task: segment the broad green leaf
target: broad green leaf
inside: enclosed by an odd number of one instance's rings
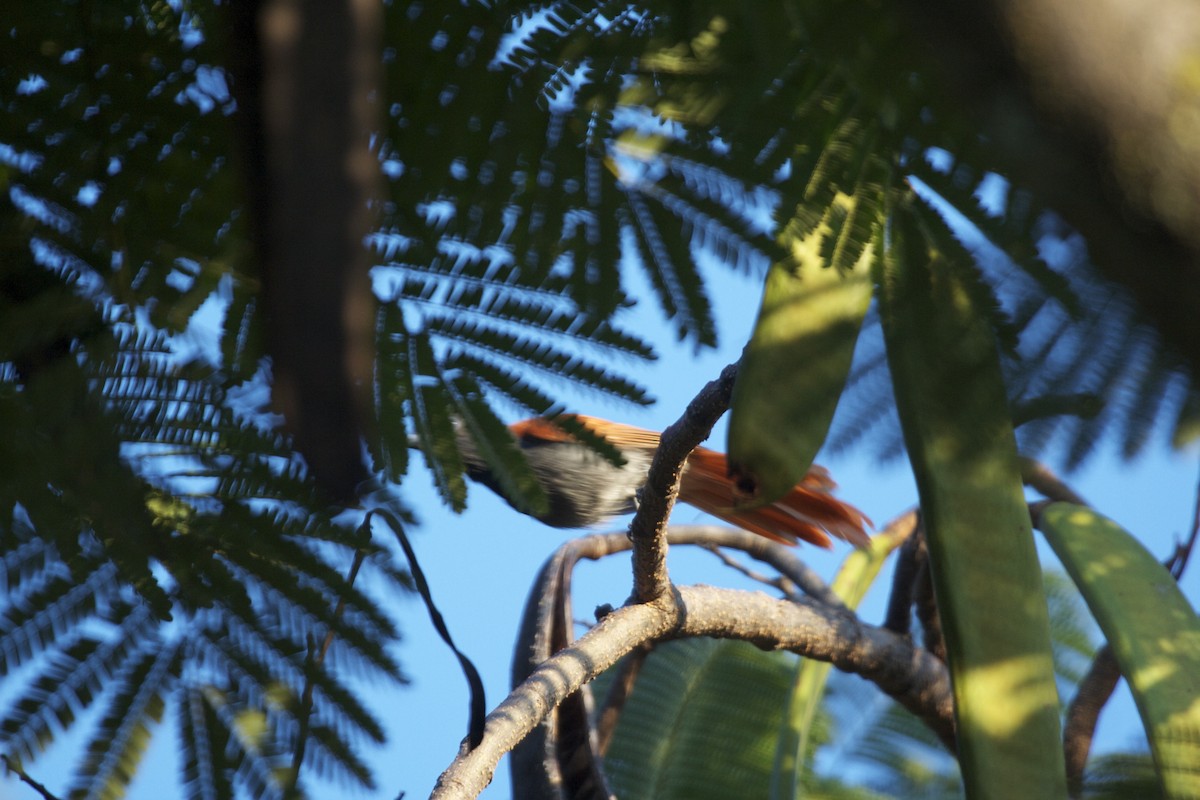
[[[792,690],[789,696],[775,755],[770,794],[772,800],[787,800],[803,797],[801,780],[808,767],[807,761],[813,726],[825,694],[825,688],[831,668],[831,664],[802,658],[798,665]],[[911,534],[912,528],[906,525],[903,529],[874,536],[869,547],[854,550],[844,561],[831,586],[832,591],[851,609],[856,609],[877,576],[886,558]]]
[[[612,789],[621,800],[695,800],[766,797],[782,711],[781,698],[785,696],[791,678],[793,658],[782,654],[761,652],[748,643],[714,639],[688,639],[662,645],[648,657],[620,719],[604,763]]]
[[[748,501],[760,504],[770,503],[787,493],[806,473],[825,438],[850,369],[855,345],[872,294],[868,271],[874,248],[866,247],[855,268],[845,272],[827,266],[820,253],[821,243],[830,230],[824,223],[803,239],[793,241],[791,258],[771,266],[755,331],[742,359],[733,394],[728,446],[731,469]]]
[[[880,314],[904,437],[917,482],[956,701],[959,755],[968,797],[1062,798],[1067,793],[1047,609],[1021,481],[1018,458],[989,310],[978,307],[980,293],[972,290],[971,266],[947,258],[957,247],[943,246],[935,233],[945,226],[927,224],[921,215],[934,213],[912,196],[894,212],[878,269]]]
[[[1059,502],[1044,508],[1039,526],[1083,595],[1105,635],[1128,682],[1144,724],[1163,789],[1167,798],[1192,798],[1200,796],[1200,620],[1171,575],[1133,536],[1109,519],[1085,507]]]

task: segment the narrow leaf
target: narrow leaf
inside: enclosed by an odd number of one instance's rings
[[[509,430],[488,405],[477,383],[468,376],[460,375],[448,381],[447,386],[457,414],[470,434],[475,446],[497,480],[505,496],[524,512],[536,517],[549,512],[549,500]]]
[[[928,537],[931,567],[955,694],[959,753],[968,798],[993,797],[1002,786],[1004,797],[1059,798],[1066,794],[1065,776],[1047,609],[1021,481],[1016,448],[989,310],[978,307],[979,296],[962,276],[967,264],[952,265],[927,234],[920,213],[931,213],[915,200],[896,209],[878,271],[880,313],[904,437],[916,478]]]
[[[1170,574],[1134,537],[1114,522],[1085,507],[1059,502],[1044,508],[1038,525],[1080,590],[1109,643],[1128,682],[1144,724],[1165,797],[1172,798],[1200,797],[1200,620]]]
[[[846,273],[827,267],[819,253],[820,241],[826,231],[823,226],[804,239],[792,243],[792,258],[771,266],[756,327],[742,361],[733,394],[728,447],[731,469],[745,498],[756,504],[767,504],[786,494],[806,473],[825,438],[848,375],[857,339],[872,294],[868,263],[874,248],[866,248],[858,266]]]
[[[782,713],[780,699],[786,693],[793,660],[785,655],[762,653],[747,643],[706,639],[691,639],[662,645],[648,657],[619,722],[605,760],[605,771],[617,796],[624,800],[695,800],[766,797],[775,742]]]

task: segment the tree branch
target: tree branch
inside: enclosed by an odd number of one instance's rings
[[[1067,710],[1063,734],[1066,769],[1069,796],[1073,798],[1083,797],[1084,774],[1095,730],[1101,711],[1114,691],[1121,677],[1120,670],[1110,647],[1106,644],[1097,650],[1088,672],[1080,682]]]
[[[771,575],[760,572],[749,567],[717,545],[703,544],[701,548],[711,553],[725,566],[750,580],[775,589],[788,599],[797,600],[802,597],[800,589],[791,579],[781,575]]]
[[[1191,527],[1189,535],[1185,542],[1176,546],[1175,552],[1168,562],[1168,567],[1177,582],[1181,579],[1190,557],[1200,532],[1200,484],[1197,487]]]
[[[835,608],[844,608],[844,604],[823,579],[798,556],[796,548],[780,545],[761,536],[738,529],[717,525],[671,525],[667,531],[670,544],[690,544],[738,549],[754,559],[774,568],[784,577],[790,580],[805,594],[817,601]]]
[[[618,673],[611,683],[606,697],[598,715],[596,724],[597,736],[597,752],[601,757],[606,754],[622,712],[640,673],[652,649],[647,647],[642,647],[635,650],[623,663]]]
[[[1091,505],[1077,493],[1046,465],[1034,459],[1026,457],[1020,457],[1020,466],[1022,479],[1025,484],[1051,500],[1068,502],[1083,506]]]
[[[886,613],[883,627],[900,635],[911,636],[911,627],[912,609],[914,604],[917,582],[921,575],[921,558],[924,558],[923,537],[914,529],[914,534],[908,537],[898,551]]]
[[[536,727],[556,705],[633,650],[650,643],[694,635],[744,640],[764,649],[787,650],[831,664],[872,681],[932,727],[944,743],[953,743],[952,697],[947,669],[939,660],[886,630],[865,624],[852,615],[809,600],[796,602],[773,599],[763,594],[712,587],[679,587],[651,602],[628,606],[608,614],[599,624],[571,646],[544,662],[488,716],[482,744],[469,753],[460,755],[440,777],[431,798],[445,800],[474,797],[490,782],[500,758]]]
[[[19,779],[41,795],[44,800],[59,800],[59,798],[48,790],[45,786],[29,776],[15,759],[11,759],[6,755],[0,755],[0,758],[9,772],[15,774]]]
[[[638,495],[639,507],[630,525],[629,535],[633,543],[634,598],[641,602],[653,601],[668,594],[670,586],[666,565],[667,540],[666,533],[667,521],[678,494],[683,465],[688,456],[711,432],[711,428],[728,407],[737,370],[737,364],[731,364],[724,369],[719,377],[705,386],[687,407],[682,417],[664,431],[644,484]]]

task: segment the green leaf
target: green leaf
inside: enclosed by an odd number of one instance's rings
[[[212,707],[206,701],[201,690],[189,686],[179,694],[177,706],[181,753],[181,778],[189,792],[186,796],[191,800],[234,800],[233,786],[229,780],[225,745],[229,734],[221,726]]]
[[[855,268],[847,273],[827,266],[818,249],[826,231],[823,225],[804,239],[792,243],[793,254],[790,260],[774,264],[769,272],[755,331],[744,355],[734,388],[728,439],[729,464],[741,490],[754,504],[767,504],[786,494],[805,475],[825,438],[839,398],[846,383],[859,331],[871,298],[869,262],[874,250],[867,247]]]
[[[1021,481],[1017,452],[989,309],[980,307],[980,297],[963,274],[969,265],[950,263],[923,218],[929,209],[912,196],[893,211],[893,225],[878,263],[878,295],[887,351],[904,437],[917,482],[928,540],[934,584],[945,637],[956,702],[959,753],[968,797],[991,797],[1002,787],[1005,796],[1059,798],[1067,793],[1047,609]]]
[[[153,727],[162,720],[165,704],[165,696],[178,676],[180,644],[156,642],[140,656],[117,681],[118,686],[108,710],[98,725],[77,773],[70,797],[91,797],[113,800],[123,797],[148,746]]]
[[[1200,621],[1169,572],[1130,534],[1114,522],[1085,507],[1058,502],[1043,509],[1039,526],[1079,589],[1105,635],[1128,682],[1144,724],[1163,790],[1168,798],[1192,798],[1200,796],[1200,672]]]
[[[787,655],[763,653],[745,642],[691,639],[661,645],[648,657],[619,721],[604,764],[614,792],[623,800],[696,800],[763,797],[767,794],[776,739],[782,716],[781,698],[786,694],[794,660]]]
[[[457,443],[457,433],[449,411],[450,405],[440,370],[428,336],[424,333],[407,333],[405,337],[407,369],[403,377],[407,380],[405,391],[410,400],[410,410],[420,448],[433,475],[435,485],[444,502],[457,512],[461,512],[465,507],[467,489],[463,476],[465,464]],[[424,382],[417,381],[419,375]]]
[[[484,399],[478,384],[468,376],[459,376],[447,382],[447,388],[455,405],[456,413],[469,433],[478,451],[499,483],[504,495],[520,510],[535,517],[549,513],[549,499],[507,427],[492,411]]]

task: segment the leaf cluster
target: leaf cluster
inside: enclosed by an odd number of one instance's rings
[[[2,91],[0,237],[0,543],[4,563],[5,601],[0,607],[0,674],[10,675],[13,690],[0,714],[0,747],[12,763],[28,764],[87,718],[85,747],[67,788],[70,797],[119,797],[131,782],[157,724],[170,715],[179,731],[186,796],[230,797],[239,785],[255,796],[284,796],[299,787],[294,755],[302,736],[316,774],[368,786],[374,784],[358,745],[383,740],[383,725],[351,686],[367,676],[398,684],[405,679],[390,647],[398,635],[396,623],[345,574],[354,552],[366,557],[385,591],[406,590],[406,575],[388,563],[389,554],[321,499],[286,437],[268,424],[257,347],[245,320],[256,285],[243,263],[236,173],[228,164],[230,103],[219,56],[203,29],[217,23],[211,8],[149,3],[129,12],[114,4],[55,3],[12,10],[6,35],[18,56],[0,65]],[[219,342],[204,342],[205,306],[215,299],[226,306]]]

